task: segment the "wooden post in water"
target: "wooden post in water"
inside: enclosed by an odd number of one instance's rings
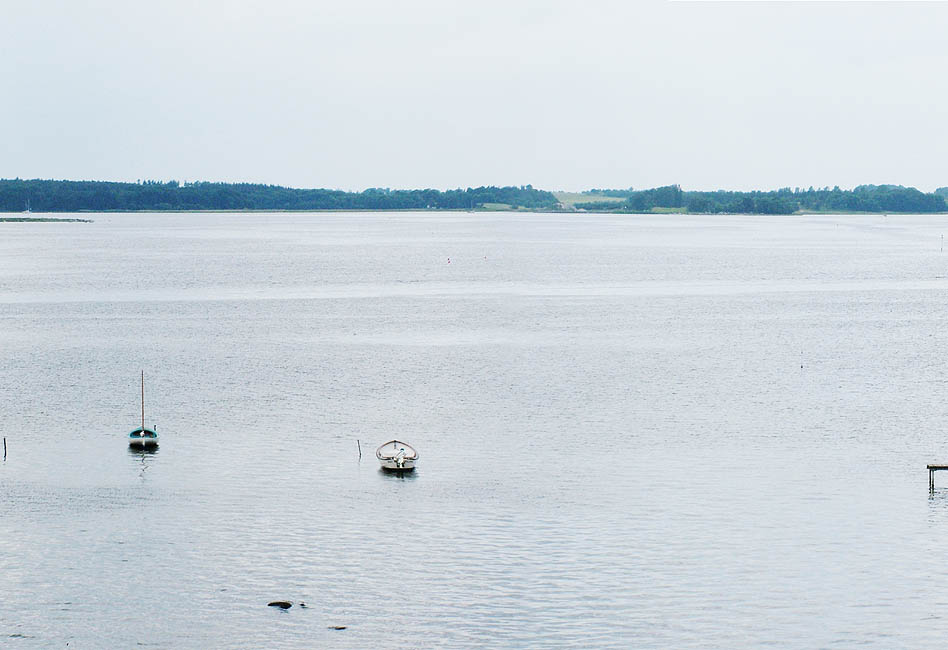
[[[927,468],[929,472],[929,486],[930,492],[934,492],[935,488],[934,477],[936,471],[948,471],[948,465],[942,464],[928,464]]]
[[[145,432],[144,401],[144,388],[143,369],[141,372],[141,417],[142,421],[141,428],[142,428],[141,437],[144,445]]]

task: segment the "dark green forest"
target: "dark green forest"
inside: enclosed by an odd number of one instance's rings
[[[55,212],[173,210],[433,210],[507,209],[550,210],[565,209],[551,192],[536,189],[531,186],[485,187],[449,190],[398,190],[374,188],[359,192],[324,189],[298,189],[272,185],[200,182],[188,183],[149,181],[132,183],[88,181],[32,180],[0,180],[0,212]],[[631,213],[655,211],[675,211],[699,213],[791,214],[797,212],[878,212],[927,213],[948,211],[948,186],[926,194],[914,188],[894,185],[862,185],[848,191],[838,187],[817,189],[786,188],[770,191],[686,191],[676,184],[652,189],[636,190],[597,189],[587,191],[590,201],[574,203],[577,210]],[[601,201],[597,197],[613,197],[612,201]]]
[[[948,188],[940,188],[929,195],[914,188],[892,185],[862,185],[850,190],[842,190],[838,187],[818,189],[785,188],[773,191],[736,192],[732,191],[683,191],[677,184],[645,190],[591,190],[589,194],[625,198],[623,202],[592,200],[586,203],[576,203],[576,208],[595,211],[624,212],[645,212],[655,209],[676,209],[693,213],[789,214],[797,212],[885,212],[924,213],[948,211]]]
[[[552,193],[535,189],[529,185],[517,187],[483,187],[441,191],[430,189],[416,190],[369,189],[362,192],[349,192],[325,189],[296,189],[272,185],[199,182],[189,183],[147,181],[135,183],[84,181],[30,180],[0,180],[0,212],[23,212],[28,208],[34,212],[129,211],[146,210],[371,210],[472,209],[487,204],[504,204],[514,208],[553,209],[557,203]]]

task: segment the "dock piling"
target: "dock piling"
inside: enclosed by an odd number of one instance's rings
[[[929,489],[930,493],[933,493],[935,488],[934,477],[936,471],[944,470],[948,470],[948,465],[928,464],[927,468],[929,472]]]

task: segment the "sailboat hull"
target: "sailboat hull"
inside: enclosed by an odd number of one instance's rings
[[[128,434],[129,446],[134,447],[146,447],[157,446],[158,442],[158,435],[155,431],[145,428],[144,430],[139,427]]]

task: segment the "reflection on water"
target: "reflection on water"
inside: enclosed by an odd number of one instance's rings
[[[928,503],[932,512],[938,511],[944,509],[947,515],[948,513],[948,487],[937,487],[937,485],[933,491],[930,490],[928,494]]]
[[[129,455],[139,461],[138,465],[140,470],[139,477],[144,479],[146,471],[151,467],[150,460],[158,454],[159,448],[159,444],[135,447],[131,445],[128,446]]]
[[[411,470],[397,469],[391,469],[380,467],[378,471],[379,474],[388,479],[394,479],[404,481],[408,481],[415,480],[419,471],[417,468]]]
[[[160,445],[156,444],[143,447],[141,446],[136,446],[128,445],[128,451],[130,455],[144,457],[157,455],[159,451]]]

